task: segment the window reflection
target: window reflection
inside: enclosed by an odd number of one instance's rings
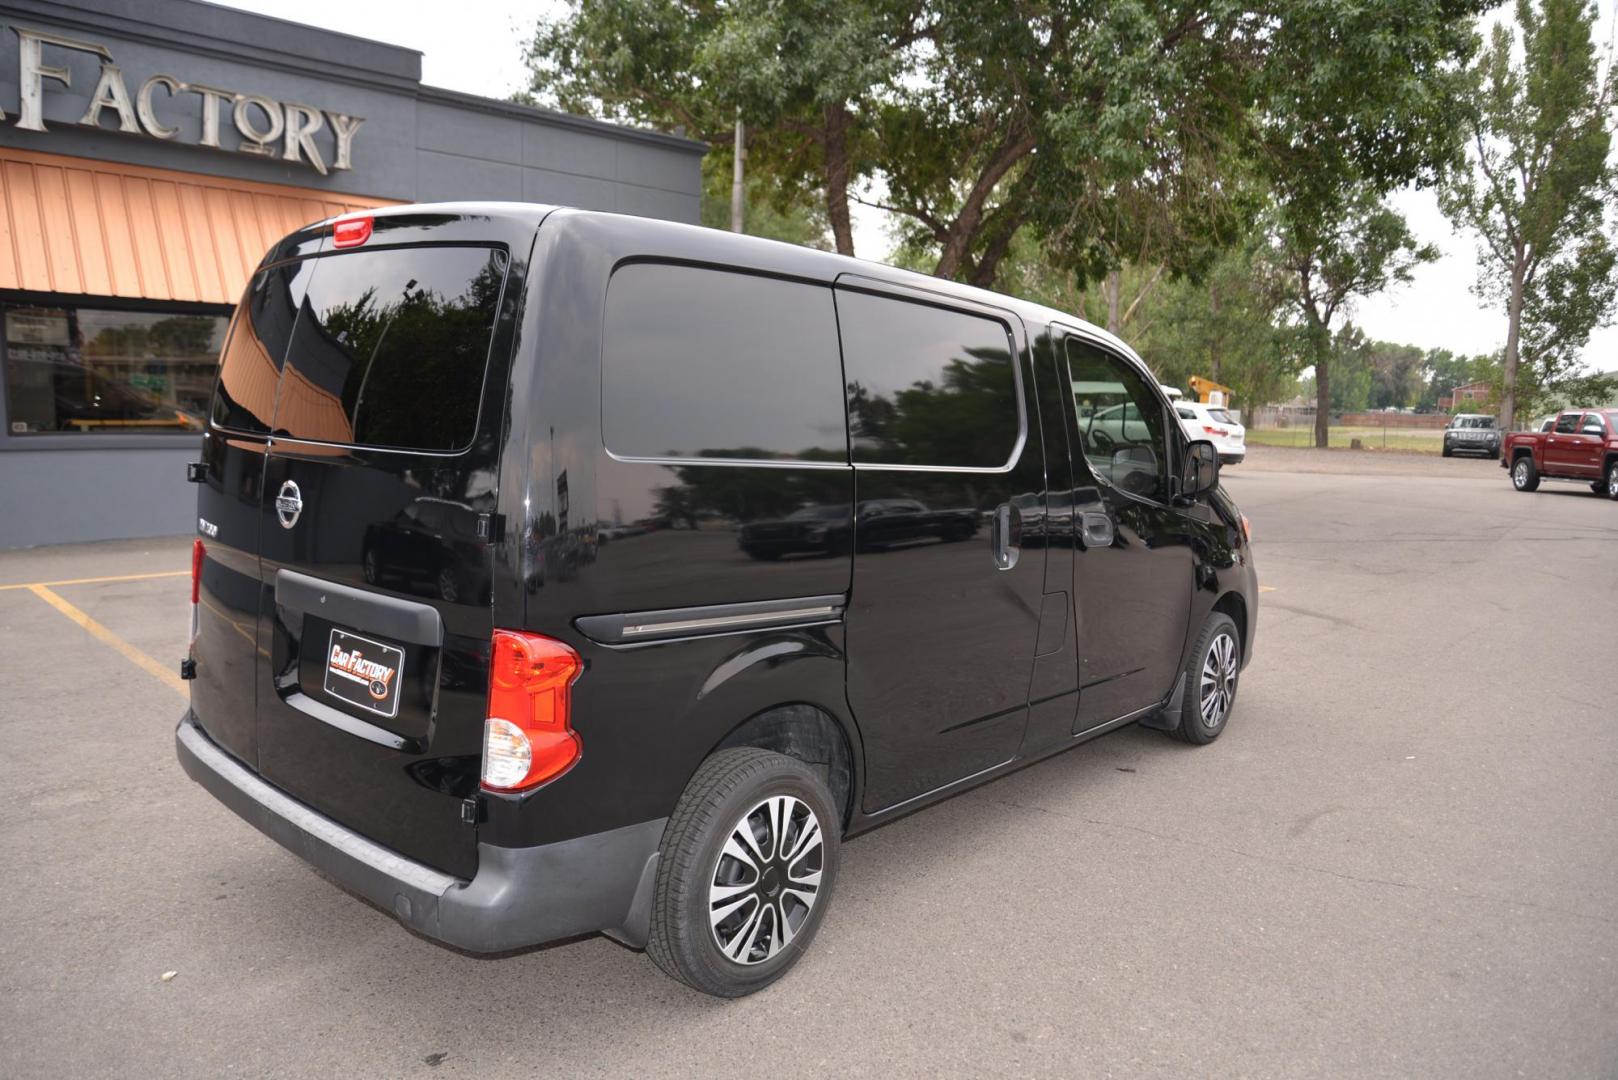
[[[1091,346],[1069,339],[1067,349],[1072,391],[1074,396],[1080,445],[1092,472],[1120,490],[1150,498],[1161,498],[1168,488],[1165,422],[1162,404],[1131,364]]]
[[[504,257],[481,248],[426,247],[333,255],[317,260],[288,354],[276,404],[275,429],[298,439],[442,451],[466,447],[473,437],[505,265]]]
[[[837,304],[843,345],[850,432],[855,463],[919,465],[950,468],[991,468],[1007,465],[1019,433],[1019,412],[1010,338],[1004,326],[996,321],[941,308],[855,292],[839,291]]]
[[[8,304],[4,306],[5,368],[8,430],[15,436],[52,432],[103,433],[171,433],[200,430],[213,384],[217,357],[227,322],[225,315],[113,310],[78,306],[54,307]]]

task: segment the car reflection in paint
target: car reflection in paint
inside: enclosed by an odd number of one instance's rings
[[[753,558],[771,561],[790,554],[837,556],[849,553],[851,531],[859,551],[874,551],[926,541],[957,542],[971,538],[979,529],[978,516],[972,509],[933,510],[915,499],[882,499],[862,501],[857,507],[857,524],[851,529],[845,505],[813,505],[800,508],[782,519],[754,522],[739,529],[738,546]]]
[[[484,543],[478,536],[478,512],[464,503],[430,496],[417,497],[388,522],[368,525],[362,547],[362,568],[367,584],[398,584],[403,590],[452,602],[483,602],[489,591],[489,574]]]

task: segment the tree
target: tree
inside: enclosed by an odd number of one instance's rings
[[[1383,203],[1373,189],[1364,188],[1337,201],[1316,197],[1276,210],[1270,252],[1275,287],[1287,306],[1301,319],[1302,357],[1314,366],[1317,407],[1315,427],[1316,447],[1327,447],[1329,414],[1334,398],[1331,387],[1332,323],[1355,300],[1376,294],[1391,284],[1409,282],[1415,265],[1438,258],[1434,247],[1418,245],[1403,218]]]
[[[1515,19],[1523,55],[1514,63],[1512,30],[1497,24],[1488,46],[1472,70],[1475,105],[1469,124],[1468,170],[1458,172],[1443,188],[1441,204],[1451,220],[1480,234],[1478,293],[1505,307],[1507,319],[1500,406],[1502,426],[1514,427],[1524,381],[1530,392],[1543,392],[1579,374],[1578,355],[1593,329],[1610,317],[1617,283],[1614,247],[1603,230],[1605,210],[1618,191],[1609,157],[1614,98],[1611,80],[1601,81],[1591,29],[1597,10],[1579,0],[1516,0]],[[1524,361],[1533,371],[1523,380]]]
[[[1483,0],[1362,0],[1355,4],[1278,0],[1260,10],[1234,0],[1209,0],[1195,5],[1139,0],[1098,5],[1072,0],[745,0],[672,6],[649,0],[575,0],[566,15],[541,22],[527,54],[534,100],[688,132],[721,150],[733,137],[737,111],[746,120],[749,167],[822,199],[838,251],[853,252],[847,205],[863,191],[902,222],[905,242],[930,253],[932,273],[991,286],[1025,226],[1035,231],[1048,258],[1086,283],[1131,262],[1170,277],[1200,274],[1251,222],[1266,184],[1287,192],[1306,189],[1342,169],[1386,188],[1416,178],[1450,151],[1455,66],[1470,56],[1468,20]]]

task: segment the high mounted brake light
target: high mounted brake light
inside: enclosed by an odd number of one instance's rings
[[[581,758],[582,744],[570,724],[571,686],[583,669],[582,659],[564,643],[537,634],[508,630],[495,630],[492,639],[489,690],[481,779],[484,789],[497,792],[527,791],[563,774]]]
[[[339,220],[333,224],[333,244],[337,249],[362,245],[370,238],[373,228],[373,219],[368,216]]]

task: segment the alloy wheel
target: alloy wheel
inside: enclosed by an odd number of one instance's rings
[[[1513,479],[1516,486],[1520,488],[1526,486],[1528,475],[1528,466],[1527,459],[1519,459],[1513,470]]]
[[[1611,499],[1618,499],[1618,462],[1616,462],[1609,467],[1607,483],[1607,493]]]
[[[730,829],[711,876],[708,897],[709,920],[714,942],[727,960],[746,965],[763,963],[787,948],[809,920],[820,890],[825,845],[819,819],[807,803],[790,795],[774,795],[756,804]]]
[[[1211,642],[1205,657],[1200,680],[1200,713],[1203,724],[1210,729],[1218,728],[1227,717],[1234,695],[1238,672],[1236,643],[1230,634],[1221,632]]]

